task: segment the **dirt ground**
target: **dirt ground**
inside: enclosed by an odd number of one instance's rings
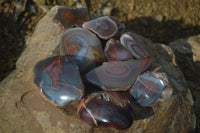
[[[15,63],[25,47],[25,42],[32,34],[36,25],[38,22],[52,6],[57,5],[64,5],[74,7],[82,5],[87,5],[88,9],[91,14],[106,15],[112,15],[120,18],[120,21],[124,22],[127,30],[133,31],[155,42],[163,43],[167,45],[171,42],[177,39],[181,38],[185,38],[194,35],[200,34],[200,0],[172,0],[168,1],[164,0],[121,0],[117,1],[113,0],[80,0],[82,1],[74,0],[0,0],[0,81],[4,79],[15,67]],[[200,112],[196,112],[197,119],[200,119]],[[200,127],[197,127],[196,132],[200,131]]]

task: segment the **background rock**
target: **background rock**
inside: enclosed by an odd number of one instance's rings
[[[195,117],[192,111],[193,100],[190,92],[187,88],[186,82],[183,75],[176,65],[175,61],[175,57],[171,49],[165,45],[152,43],[150,40],[144,39],[147,48],[152,58],[152,64],[149,70],[156,70],[167,73],[171,86],[174,92],[172,98],[166,101],[153,106],[154,114],[143,119],[135,120],[132,126],[127,131],[120,131],[103,128],[93,128],[81,121],[76,114],[76,104],[72,105],[72,107],[65,110],[58,108],[44,100],[35,89],[33,83],[33,75],[32,70],[37,61],[59,53],[55,52],[59,45],[60,38],[63,32],[58,25],[52,22],[52,16],[55,11],[55,6],[37,25],[34,33],[30,39],[26,43],[27,48],[26,48],[17,62],[17,69],[12,72],[8,77],[1,82],[0,87],[0,127],[0,132],[21,132],[19,133],[28,132],[53,133],[57,132],[60,133],[64,132],[77,133],[116,133],[125,132],[127,133],[140,132],[192,132],[195,127]]]
[[[200,58],[200,35],[196,35],[198,36],[194,36],[184,39],[180,39],[170,43],[169,47],[174,51],[176,59],[176,61],[179,67],[183,73],[185,77],[191,91],[193,95],[194,99],[194,111],[196,115],[197,119],[197,125],[199,125],[200,125],[200,103],[199,105],[200,99]],[[197,127],[196,131],[199,130],[200,132],[200,127],[198,126]]]
[[[181,70],[182,70],[185,77],[188,83],[191,88],[191,89],[195,89],[199,88],[198,90],[200,90],[199,86],[200,86],[200,83],[197,81],[200,81],[200,44],[200,35],[198,35],[196,36],[190,37],[186,39],[180,39],[171,43],[170,43],[169,47],[174,51],[176,57],[176,61]]]

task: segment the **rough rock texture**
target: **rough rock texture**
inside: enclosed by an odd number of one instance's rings
[[[196,125],[195,117],[192,111],[193,100],[189,89],[187,89],[186,82],[183,75],[178,68],[175,62],[175,57],[171,49],[164,45],[151,43],[148,39],[144,39],[146,45],[149,53],[152,58],[152,64],[149,70],[153,70],[155,69],[161,72],[166,72],[174,92],[172,98],[167,101],[157,104],[153,108],[154,114],[150,116],[143,116],[146,118],[135,120],[132,126],[128,130],[124,131],[102,128],[93,128],[81,121],[76,114],[76,103],[69,108],[64,109],[60,109],[46,101],[41,97],[34,87],[33,82],[33,75],[32,70],[36,62],[47,57],[52,56],[58,53],[56,49],[58,49],[60,38],[63,32],[58,25],[52,22],[52,16],[57,8],[53,7],[47,14],[38,24],[34,33],[30,39],[26,43],[27,48],[26,48],[17,62],[17,69],[12,72],[8,77],[1,82],[0,87],[0,132],[4,133],[15,132],[24,133],[22,132],[57,133],[65,133],[63,132],[72,133],[117,133],[124,132],[128,133],[139,132],[189,132],[193,131]]]
[[[190,37],[186,39],[180,39],[171,43],[170,43],[169,47],[174,51],[176,57],[176,61],[180,68],[183,72],[184,75],[188,82],[190,87],[193,89],[199,88],[200,91],[200,82],[197,81],[200,81],[200,71],[197,70],[200,70],[200,35],[198,35],[196,36]]]
[[[200,103],[199,105],[200,99],[200,58],[200,35],[196,35],[198,36],[194,36],[184,39],[180,39],[171,43],[170,43],[169,47],[171,47],[174,52],[176,59],[176,61],[177,63],[184,75],[191,91],[193,95],[194,99],[194,111],[196,115],[197,119],[197,128],[196,130],[200,131]]]

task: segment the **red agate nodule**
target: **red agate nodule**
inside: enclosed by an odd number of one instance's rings
[[[100,66],[92,70],[86,74],[86,79],[90,82],[100,87],[104,90],[109,91],[117,91],[128,90],[134,82],[139,74],[143,72],[150,64],[150,60],[149,58],[145,58],[143,59],[139,59],[137,60],[131,59],[127,61],[115,61],[105,62]]]
[[[61,54],[64,55],[69,55],[73,56],[76,61],[77,61],[80,68],[81,73],[85,73],[94,68],[98,66],[103,63],[104,59],[103,50],[100,40],[96,37],[96,35],[89,31],[82,28],[73,28],[66,30],[66,31],[63,35],[61,41]]]
[[[168,86],[168,82],[167,77],[165,73],[153,72],[149,72],[149,71],[139,76],[132,87],[130,92],[133,97],[139,105],[144,106],[149,106],[157,102],[158,99],[166,100],[167,98],[171,97],[172,93],[171,87],[170,89]]]
[[[132,54],[132,55],[138,59],[145,58],[145,57],[149,57],[149,55],[145,48],[144,43],[139,36],[133,33],[127,32],[125,33],[123,33],[120,38],[120,40],[121,44],[125,46]]]
[[[132,54],[120,43],[120,41],[113,38],[111,38],[107,41],[106,46],[104,50],[104,53],[107,60],[108,61],[125,61],[133,58]]]
[[[87,123],[93,126],[98,127],[107,127],[111,128],[120,129],[120,130],[129,128],[132,125],[133,121],[132,113],[133,113],[130,105],[130,101],[124,96],[121,94],[117,92],[110,92],[102,91],[104,92],[99,92],[93,93],[85,99],[82,99],[82,100],[78,108],[78,114],[81,119]]]
[[[59,23],[60,26],[64,29],[71,28],[75,26],[79,26],[82,25],[83,22],[88,21],[88,12],[87,8],[83,7],[84,8],[72,8],[63,6],[59,6],[57,9],[53,19],[55,23],[56,22]]]
[[[103,16],[105,17],[101,17],[87,22],[83,23],[83,28],[90,30],[96,34],[101,38],[106,40],[107,39],[108,39],[112,37],[118,33],[118,26],[116,22],[114,20],[107,16]]]
[[[84,88],[79,72],[79,69],[77,64],[73,59],[72,57],[66,56],[54,56],[56,57],[51,57],[43,60],[41,61],[36,64],[33,71],[34,75],[34,82],[40,92],[45,98],[46,99],[55,104],[59,106],[63,106],[70,102],[71,101],[76,100],[80,100],[83,94]]]

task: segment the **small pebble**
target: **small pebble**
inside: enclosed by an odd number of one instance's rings
[[[161,15],[157,15],[156,18],[157,21],[162,22],[163,18],[163,16]]]

